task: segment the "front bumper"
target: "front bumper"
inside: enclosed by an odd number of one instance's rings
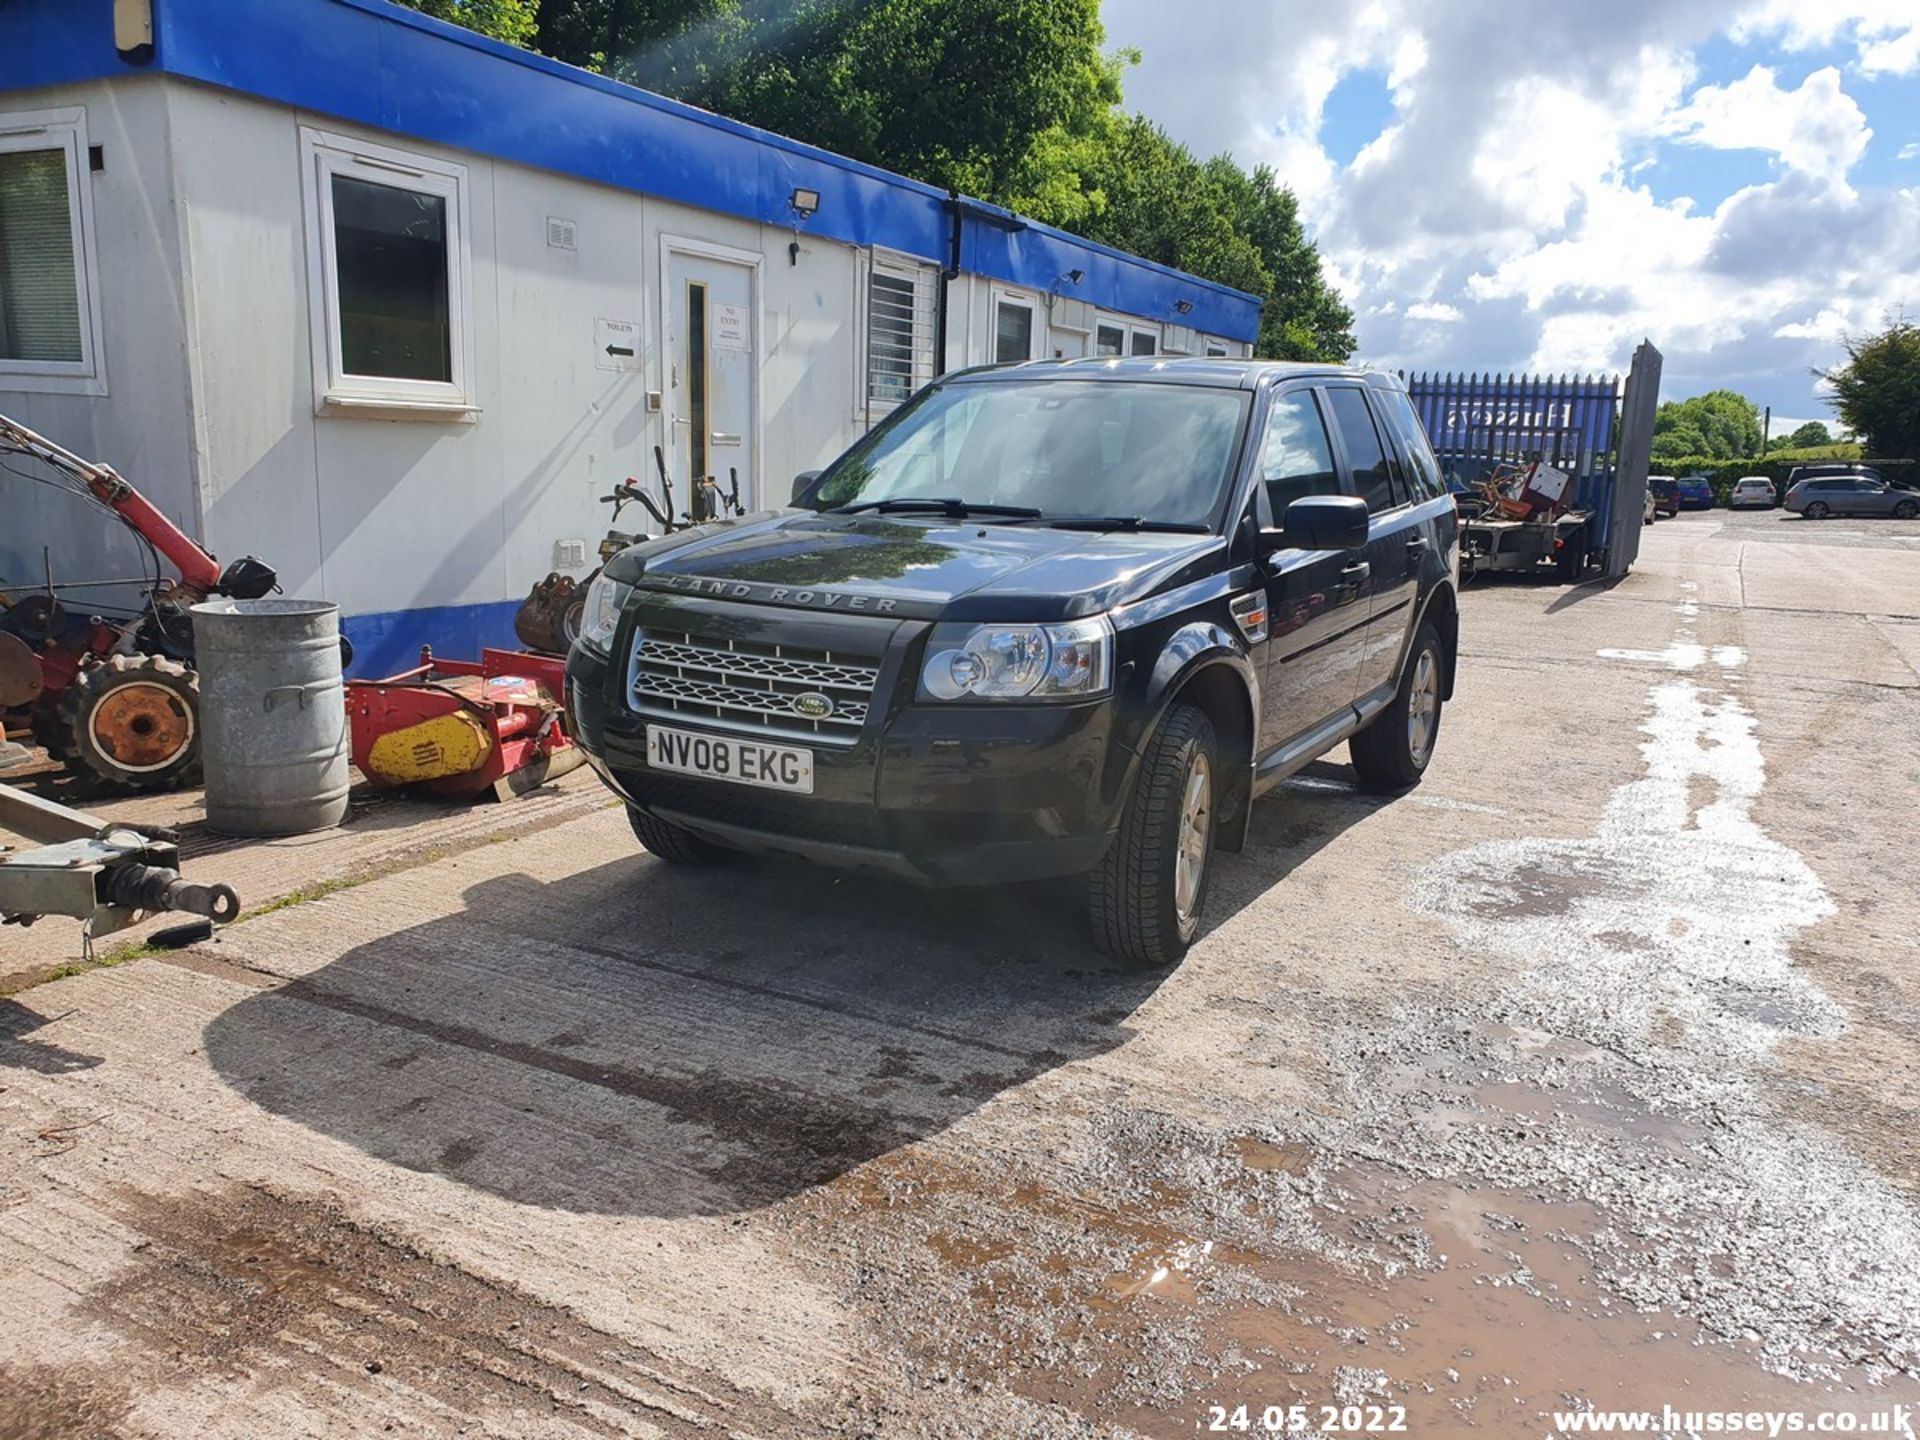
[[[1082,873],[1096,865],[1105,851],[1117,814],[1108,801],[1108,767],[1127,759],[1114,740],[1111,701],[1066,705],[880,705],[852,746],[814,745],[814,793],[801,795],[649,768],[645,756],[647,718],[627,708],[611,661],[576,648],[568,663],[569,710],[577,742],[602,780],[631,805],[719,844],[754,853],[780,854],[847,869],[875,871],[922,883],[949,885],[986,884]],[[691,719],[666,723],[696,732],[706,727]]]

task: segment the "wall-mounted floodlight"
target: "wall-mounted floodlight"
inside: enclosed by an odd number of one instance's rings
[[[795,214],[803,219],[811,217],[818,210],[820,203],[820,195],[819,190],[797,187],[791,192],[790,205]]]
[[[1192,302],[1187,300],[1176,301],[1175,308],[1179,314],[1184,315],[1191,313],[1193,306]]]
[[[1085,272],[1078,267],[1066,272],[1065,279],[1070,283],[1074,285],[1080,284],[1084,278]]]

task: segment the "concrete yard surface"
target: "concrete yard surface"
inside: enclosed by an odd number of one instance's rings
[[[1069,888],[934,893],[781,864],[674,869],[638,851],[620,811],[578,785],[536,826],[465,819],[462,839],[358,872],[361,883],[247,918],[207,944],[18,989],[0,1009],[0,1436],[1179,1436],[1297,1404],[1328,1432],[1403,1406],[1407,1433],[1540,1436],[1577,1408],[1843,1412],[1861,1423],[1920,1402],[1920,923],[1913,862],[1920,753],[1920,525],[1713,512],[1659,523],[1621,583],[1480,582],[1463,595],[1460,680],[1425,784],[1392,801],[1357,794],[1340,751],[1258,804],[1248,851],[1220,859],[1205,936],[1177,969],[1126,975],[1087,947]],[[235,849],[220,864],[283,870]]]

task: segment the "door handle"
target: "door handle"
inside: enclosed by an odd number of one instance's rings
[[[1425,552],[1429,547],[1429,541],[1423,536],[1415,536],[1408,540],[1406,546],[1407,553],[1411,556],[1417,556]]]
[[[1344,565],[1339,573],[1344,584],[1358,585],[1369,579],[1371,567],[1369,562],[1361,560]]]

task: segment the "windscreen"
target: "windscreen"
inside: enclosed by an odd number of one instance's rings
[[[1030,381],[936,385],[856,446],[826,473],[811,502],[821,510],[893,499],[953,498],[966,504],[1032,507],[1048,517],[1123,515],[1159,522],[1205,525],[1214,518],[1249,402],[1247,392],[1173,384],[1103,381]]]

